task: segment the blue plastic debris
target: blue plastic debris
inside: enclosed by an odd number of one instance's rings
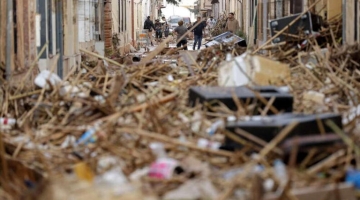
[[[353,169],[349,169],[348,171],[347,169],[346,177],[345,179],[346,183],[350,183],[354,185],[356,189],[360,189],[360,171],[358,170]]]

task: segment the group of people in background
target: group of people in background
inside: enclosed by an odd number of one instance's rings
[[[198,16],[197,21],[192,24],[191,23],[186,27],[181,19],[178,23],[178,27],[175,28],[173,32],[177,37],[177,46],[178,48],[182,47],[185,50],[187,50],[187,46],[188,32],[189,30],[193,35],[194,39],[193,50],[197,49],[200,50],[201,42],[206,30],[210,34],[217,22],[211,15],[206,21],[202,20],[200,16]],[[160,43],[164,33],[165,38],[168,37],[170,28],[164,16],[161,23],[159,19],[155,19],[155,25],[151,20],[149,15],[144,24],[144,29],[148,29],[148,36],[150,39],[151,45],[153,45],[152,36],[153,32],[151,31],[155,30],[156,41]],[[229,13],[228,17],[225,24],[223,26],[224,29],[233,33],[236,34],[239,29],[239,22],[234,17],[234,13]]]
[[[152,47],[154,44],[154,42],[152,38],[153,32],[154,30],[155,32],[155,41],[158,43],[162,41],[160,40],[164,37],[162,36],[166,37],[164,38],[168,37],[170,28],[164,16],[162,19],[161,23],[159,19],[154,20],[156,21],[155,22],[154,24],[150,17],[151,16],[148,16],[144,23],[144,27],[143,28],[148,31],[148,39]]]

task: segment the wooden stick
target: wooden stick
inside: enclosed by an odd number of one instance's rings
[[[341,149],[324,160],[317,164],[311,167],[307,170],[307,174],[312,175],[314,175],[326,167],[330,167],[333,166],[334,162],[338,159],[344,156],[345,154],[345,150],[343,149]]]
[[[265,46],[262,48],[263,50],[272,49],[273,48],[282,46],[288,44],[285,42],[279,42],[281,43],[272,44]]]
[[[316,148],[312,148],[314,149],[311,149],[305,158],[300,164],[300,168],[306,168],[307,165],[313,157],[314,157],[318,150]]]
[[[270,43],[277,37],[283,33],[291,26],[300,19],[301,19],[301,17],[314,7],[321,1],[323,0],[318,0],[315,2],[310,6],[291,22],[285,27],[276,34],[266,42],[253,52],[253,54],[257,53],[257,52]]]
[[[299,39],[300,39],[302,38],[298,35],[296,35],[288,33],[282,33],[283,35],[294,38]],[[280,31],[275,31],[275,33],[278,33]]]
[[[173,93],[171,94],[166,96],[160,99],[155,102],[151,103],[152,102],[144,103],[142,104],[134,107],[130,109],[130,112],[137,112],[147,108],[153,105],[161,103],[166,103],[174,99],[175,99],[178,94],[177,93]]]
[[[273,104],[276,98],[275,96],[272,96],[268,102],[266,106],[262,112],[261,111],[261,116],[266,116],[270,108]]]
[[[41,93],[42,89],[38,90],[37,90],[30,92],[28,92],[26,93],[13,96],[11,96],[10,95],[9,100],[15,100],[23,98],[29,96]]]
[[[95,53],[89,51],[85,49],[80,48],[79,51],[80,49],[80,51],[95,57],[108,61],[108,62],[120,67],[124,67],[125,66],[113,60],[108,58]]]
[[[278,135],[259,152],[260,156],[264,157],[273,149],[291,132],[299,123],[300,122],[294,121],[283,129]]]
[[[267,144],[268,143],[263,140],[257,137],[252,134],[249,133],[244,130],[238,128],[234,130],[236,131],[235,132],[240,135],[254,142],[263,147],[265,147]],[[276,147],[272,150],[275,152],[281,155],[285,154],[284,153],[280,148]]]
[[[154,51],[153,51],[149,54],[143,59],[141,60],[140,64],[144,64],[149,62],[150,61],[157,55],[165,48],[167,47],[167,43],[171,41],[172,39],[172,37],[170,36],[164,40],[161,44],[156,47]]]
[[[146,130],[130,128],[120,128],[116,130],[118,131],[116,132],[125,132],[131,134],[139,135],[145,137],[169,144],[186,147],[195,150],[216,155],[228,157],[235,157],[235,154],[227,151],[221,150],[215,150],[211,149],[201,148],[189,142],[183,142],[179,140],[175,139],[175,140],[171,138],[158,133],[146,131]]]
[[[261,95],[258,91],[255,90],[250,87],[246,87],[249,89],[253,92],[254,92],[256,98],[260,100],[263,104],[267,106],[268,105],[269,105],[269,109],[274,113],[277,114],[280,112],[271,104],[269,104],[269,102],[262,96]]]

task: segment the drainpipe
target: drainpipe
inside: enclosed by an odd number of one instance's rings
[[[135,39],[134,30],[134,0],[131,0],[131,6],[132,14],[131,18],[132,24],[132,45],[135,46],[135,41],[134,37]]]
[[[59,55],[59,57],[57,65],[57,73],[60,78],[63,78],[63,54],[64,50],[63,43],[63,19],[62,21],[63,14],[62,16],[63,8],[62,2],[64,2],[59,0],[57,1],[56,2],[56,42],[57,52]]]
[[[7,0],[7,26],[6,45],[6,77],[7,81],[10,81],[11,73],[11,60],[13,51],[12,47],[13,35],[13,0]]]
[[[268,25],[267,18],[267,12],[268,4],[267,0],[263,0],[263,7],[262,5],[263,9],[263,42],[265,43],[267,40],[267,23]]]

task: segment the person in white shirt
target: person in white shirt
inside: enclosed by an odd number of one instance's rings
[[[212,17],[214,16],[210,16],[210,17],[207,21],[207,26],[209,33],[209,35],[216,24],[216,20]]]

